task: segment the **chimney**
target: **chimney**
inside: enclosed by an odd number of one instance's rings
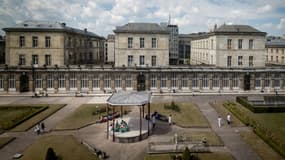
[[[84,32],[87,32],[87,28],[84,28]]]

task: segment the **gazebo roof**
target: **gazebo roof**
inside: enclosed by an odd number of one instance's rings
[[[151,94],[151,92],[144,91],[140,92],[127,92],[124,91],[120,92],[114,93],[107,99],[107,103],[110,105],[115,106],[139,106],[144,105],[150,102]]]

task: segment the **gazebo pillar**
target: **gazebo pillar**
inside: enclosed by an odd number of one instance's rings
[[[115,140],[115,130],[114,132],[115,126],[115,120],[114,116],[115,108],[116,107],[112,106],[113,108],[111,109],[113,110],[112,113],[113,111],[112,116],[113,125],[112,123],[113,133],[113,143]]]
[[[121,107],[121,118],[123,118],[123,106],[119,106]]]
[[[142,116],[144,119],[144,105],[142,105]]]
[[[147,104],[148,110],[148,137],[150,134],[150,129],[149,125],[150,121],[150,103]]]
[[[142,134],[142,113],[141,108],[144,106],[139,106],[140,114],[140,128],[139,135],[140,133],[139,138],[140,142],[142,139],[141,132]]]
[[[106,105],[107,119],[107,139],[109,139],[109,122],[108,118],[109,112],[109,104]]]

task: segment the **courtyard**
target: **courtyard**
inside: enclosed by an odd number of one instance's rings
[[[146,139],[133,143],[115,143],[106,138],[106,123],[96,123],[101,115],[107,114],[103,109],[102,112],[97,111],[106,107],[105,103],[109,95],[104,96],[86,97],[43,97],[39,98],[23,97],[0,97],[0,104],[6,107],[19,106],[33,106],[47,104],[50,106],[57,106],[57,108],[42,116],[48,109],[43,110],[15,127],[5,129],[0,136],[1,143],[0,156],[4,159],[12,159],[14,154],[19,153],[23,154],[22,159],[44,159],[47,148],[52,147],[59,156],[64,159],[79,159],[78,157],[85,159],[98,159],[89,148],[95,148],[104,152],[108,155],[108,159],[114,160],[137,159],[169,159],[173,153],[169,154],[149,154],[149,144],[154,141],[161,139],[171,140],[176,133],[183,138],[199,141],[206,137],[211,153],[201,153],[197,155],[201,159],[212,159],[212,158],[229,160],[234,159],[238,160],[249,159],[257,160],[269,158],[274,159],[282,159],[282,157],[253,133],[252,128],[243,124],[239,119],[232,115],[233,124],[231,126],[226,124],[225,119],[225,115],[230,112],[222,105],[224,102],[235,101],[235,96],[230,95],[218,96],[162,96],[156,95],[151,98],[151,113],[155,111],[167,117],[170,113],[173,117],[173,125],[169,126],[167,122],[162,121],[158,121],[150,136]],[[46,127],[44,133],[37,135],[34,131],[34,125],[40,122],[44,122]],[[180,107],[180,111],[170,110],[163,107],[166,104],[171,104],[172,101]],[[138,115],[138,108],[124,108],[127,115]],[[217,124],[217,118],[220,114],[224,120],[223,126],[220,129]],[[278,116],[278,123],[285,122],[284,116]],[[251,115],[258,120],[258,115]],[[276,133],[277,124],[273,129]],[[285,130],[282,125],[280,130]]]

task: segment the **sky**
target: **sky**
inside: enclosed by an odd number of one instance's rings
[[[150,22],[155,23],[166,22],[170,19],[171,24],[177,24],[179,27],[179,33],[185,34],[199,32],[208,32],[215,24],[220,25],[225,24],[239,24],[250,25],[264,32],[268,32],[268,35],[280,36],[285,34],[285,0],[0,0],[0,28],[8,27],[27,20],[41,20],[65,22],[68,26],[81,29],[88,28],[88,30],[102,36],[106,36],[112,34],[116,26],[121,26],[130,22]],[[1,29],[0,34],[5,34]]]

